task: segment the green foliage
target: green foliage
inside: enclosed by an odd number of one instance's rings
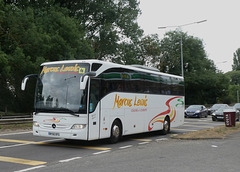
[[[228,72],[224,75],[229,78],[230,82],[230,84],[228,90],[228,95],[224,98],[227,98],[230,103],[236,103],[237,101],[237,93],[238,91],[240,96],[240,71],[230,71],[232,72]]]
[[[0,23],[1,28],[0,31],[0,42],[1,46],[0,53],[0,65],[1,69],[0,80],[1,85],[0,92],[0,110],[4,111],[6,107],[10,110],[17,112],[27,111],[31,111],[33,106],[33,98],[35,81],[31,81],[28,83],[29,91],[23,93],[20,89],[21,81],[25,75],[38,72],[40,64],[45,61],[76,59],[84,59],[93,58],[94,55],[90,40],[86,39],[84,31],[77,20],[68,16],[68,9],[63,9],[57,6],[50,6],[46,5],[46,2],[42,2],[36,5],[33,1],[13,1],[17,3],[4,4],[2,0],[0,0],[0,6],[2,7],[0,12],[1,16]],[[45,4],[42,7],[41,4]]]
[[[229,79],[221,73],[218,73],[214,64],[213,61],[208,59],[205,52],[203,44],[201,40],[192,36],[187,35],[187,34],[180,31],[174,31],[170,32],[166,32],[165,36],[161,42],[161,47],[162,55],[160,59],[160,71],[167,72],[172,74],[181,75],[181,52],[180,43],[182,38],[183,58],[184,64],[183,62],[185,81],[185,86],[186,104],[212,104],[217,102],[219,97],[226,96],[229,83]]]
[[[106,59],[114,61],[119,61],[114,58],[118,49],[122,47],[121,41],[125,42],[125,38],[126,39],[136,42],[142,34],[142,31],[139,27],[136,21],[137,18],[140,13],[139,4],[136,0],[123,0],[119,1],[99,0],[71,0],[67,1],[59,0],[55,0],[55,4],[59,4],[59,6],[65,8],[69,9],[71,16],[77,19],[84,28],[86,35],[88,39],[92,40],[93,44],[94,52],[96,59]]]
[[[6,107],[10,110],[15,112],[30,111],[33,103],[34,86],[35,81],[28,82],[28,91],[23,93],[20,89],[21,81],[25,75],[38,72],[39,66],[42,62],[75,59],[89,59],[93,58],[100,59],[117,60],[116,56],[120,54],[117,51],[129,43],[127,42],[137,42],[142,35],[142,31],[139,27],[136,21],[137,17],[140,13],[139,4],[136,0],[110,1],[106,0],[71,0],[67,1],[59,0],[41,0],[37,1],[15,0],[0,0],[0,79],[0,111],[4,111]],[[132,47],[132,43],[128,45]]]
[[[237,96],[240,96],[240,86],[238,85],[229,85],[229,97],[231,101],[231,103],[236,103],[237,101]]]
[[[140,49],[140,56],[141,64],[148,66],[152,66],[158,68],[160,65],[161,54],[160,41],[158,38],[158,35],[154,34],[156,35],[150,35],[143,37],[139,43]]]
[[[225,75],[229,77],[231,80],[230,79],[231,83],[230,81],[231,85],[240,85],[240,71],[230,71],[232,72],[227,72]]]
[[[236,50],[236,52],[232,55],[234,55],[233,59],[233,63],[232,67],[233,71],[239,71],[240,69],[240,48]]]
[[[40,0],[36,1],[16,0],[0,0],[0,106],[0,111],[4,111],[6,107],[11,111],[20,112],[29,112],[33,106],[33,99],[35,80],[30,80],[27,85],[29,91],[23,93],[20,89],[21,81],[25,75],[38,72],[40,63],[47,61],[52,61],[76,59],[97,59],[108,60],[123,64],[138,64],[156,67],[163,72],[179,75],[181,74],[181,62],[180,57],[181,53],[180,44],[182,38],[183,46],[184,68],[186,90],[186,104],[191,104],[214,103],[218,101],[231,101],[235,90],[229,86],[229,76],[231,79],[231,84],[239,84],[238,73],[231,73],[224,75],[218,72],[212,60],[208,59],[201,40],[180,31],[175,31],[166,33],[165,37],[160,41],[157,35],[148,35],[143,37],[143,32],[139,27],[137,23],[137,17],[141,13],[138,0],[119,0],[115,1],[103,0]],[[234,64],[233,69],[238,71],[239,57],[239,48],[234,55]]]
[[[187,35],[187,33],[184,33],[180,31],[172,31],[166,33],[164,38],[161,41],[161,48],[162,54],[160,68],[161,71],[179,75],[181,74],[181,38],[182,40],[183,59],[184,63],[183,65],[184,69],[184,73],[189,73],[196,72],[200,73],[200,71],[205,71],[207,70],[215,72],[216,68],[211,60],[207,59],[203,44],[201,40],[192,36]]]

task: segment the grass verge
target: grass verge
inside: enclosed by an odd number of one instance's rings
[[[175,135],[171,138],[180,139],[222,139],[226,137],[231,134],[233,134],[237,132],[240,132],[240,123],[236,123],[236,126],[234,127],[229,127],[223,126],[206,129],[200,130],[194,132],[181,134],[177,135]]]
[[[0,133],[8,133],[12,132],[21,131],[32,130],[32,123],[28,123],[24,124],[14,124],[4,125],[0,125]]]

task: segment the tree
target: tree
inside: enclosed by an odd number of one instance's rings
[[[116,0],[112,1],[106,0],[71,0],[67,1],[61,0],[55,0],[55,4],[59,4],[61,8],[62,7],[66,8],[70,10],[70,15],[78,20],[83,27],[85,31],[86,35],[88,39],[92,40],[92,47],[94,48],[95,58],[98,59],[106,59],[114,61],[114,57],[118,49],[122,47],[121,42],[127,43],[126,39],[133,44],[137,42],[142,35],[143,31],[139,27],[136,20],[139,14],[140,14],[139,3],[137,0]]]
[[[61,60],[94,58],[94,54],[89,40],[85,38],[85,33],[77,20],[68,16],[69,11],[58,6],[41,6],[41,10],[35,9],[29,4],[37,1],[13,1],[16,3],[4,3],[3,0],[0,0],[0,15],[1,13],[0,22],[0,42],[1,46],[0,53],[0,65],[1,69],[0,80],[1,85],[0,94],[1,110],[5,110],[3,106],[7,106],[9,110],[18,112],[25,111],[31,111],[33,106],[34,82],[30,81],[28,85],[32,90],[24,93],[20,90],[21,81],[25,75],[38,72],[40,64],[45,61]],[[22,5],[24,2],[27,4]]]
[[[230,71],[232,72],[226,72],[228,73],[224,74],[230,78],[230,84],[233,85],[240,85],[240,71]]]
[[[239,92],[240,90],[240,71],[236,70],[238,71],[233,71],[225,73],[225,76],[229,78],[230,82],[230,84],[228,88],[228,95],[227,97],[230,103],[236,103],[237,101],[237,92]]]
[[[184,69],[186,104],[212,104],[217,102],[217,97],[221,97],[225,94],[228,87],[229,81],[227,77],[217,71],[213,61],[208,59],[205,52],[203,44],[201,40],[192,36],[187,35],[187,34],[180,31],[173,31],[165,33],[165,37],[161,41],[161,47],[162,55],[160,58],[160,71],[167,72],[172,74],[181,75],[181,56],[180,41],[182,38],[183,46],[183,59],[184,63],[183,65]]]
[[[240,48],[236,50],[236,52],[232,55],[234,55],[233,60],[232,70],[235,71],[236,71],[240,70]]]
[[[32,73],[37,73],[39,66],[42,62],[49,61],[76,59],[87,59],[92,58],[101,59],[105,59],[113,61],[123,61],[116,58],[120,55],[119,50],[126,55],[132,54],[132,63],[139,62],[135,57],[134,51],[127,51],[134,47],[136,51],[140,47],[136,46],[142,35],[142,31],[139,27],[136,20],[140,12],[138,0],[116,0],[112,1],[106,0],[71,0],[67,1],[61,0],[41,0],[37,1],[33,0],[0,0],[0,68],[0,82],[1,86],[0,91],[0,110],[5,110],[2,105],[7,106],[13,111],[32,111],[28,108],[32,106],[33,92],[25,92],[23,95],[20,89],[21,79],[26,75]],[[120,56],[124,59],[127,59],[127,63],[131,63],[127,56]],[[29,87],[34,87],[34,83],[30,82]]]
[[[159,68],[160,64],[161,53],[160,42],[160,41],[157,34],[153,35],[148,35],[142,38],[140,42],[139,41],[140,51],[140,56],[141,64],[147,66]]]
[[[160,40],[159,40],[157,35],[153,35],[148,35],[143,37],[138,41],[135,43],[127,43],[125,42],[121,43],[117,52],[118,52],[117,56],[112,60],[117,63],[128,64],[136,64],[148,66],[155,67],[157,68],[159,65],[160,61],[159,61],[161,53],[160,48]]]
[[[192,36],[187,35],[187,33],[183,33],[182,31],[170,31],[172,32],[167,32],[164,37],[161,41],[161,46],[162,56],[160,60],[161,61],[160,70],[164,72],[167,72],[172,74],[176,74],[180,75],[181,73],[181,47],[180,43],[182,38],[183,60],[184,64],[183,65],[184,69],[184,73],[190,73],[198,71],[203,71],[208,70],[215,71],[216,69],[214,65],[213,61],[210,60],[206,58],[206,53],[203,45],[202,40],[199,39]]]

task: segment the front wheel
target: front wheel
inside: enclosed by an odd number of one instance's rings
[[[168,117],[166,118],[165,119],[163,125],[163,129],[161,130],[161,134],[164,135],[168,134],[170,131],[170,121]]]
[[[216,121],[218,120],[214,117],[212,117],[212,121]]]
[[[117,143],[120,139],[122,135],[122,130],[121,123],[117,120],[115,120],[112,125],[111,130],[110,142],[113,143]]]

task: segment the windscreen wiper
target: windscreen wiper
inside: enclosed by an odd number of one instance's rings
[[[59,111],[68,113],[74,116],[80,117],[78,116],[80,115],[78,115],[73,111],[67,108],[60,108],[56,111],[60,110]]]
[[[73,111],[69,109],[65,108],[59,108],[57,109],[37,109],[35,110],[37,114],[39,112],[44,112],[59,113],[68,113],[74,116],[80,117],[78,116],[80,115],[78,115]]]

